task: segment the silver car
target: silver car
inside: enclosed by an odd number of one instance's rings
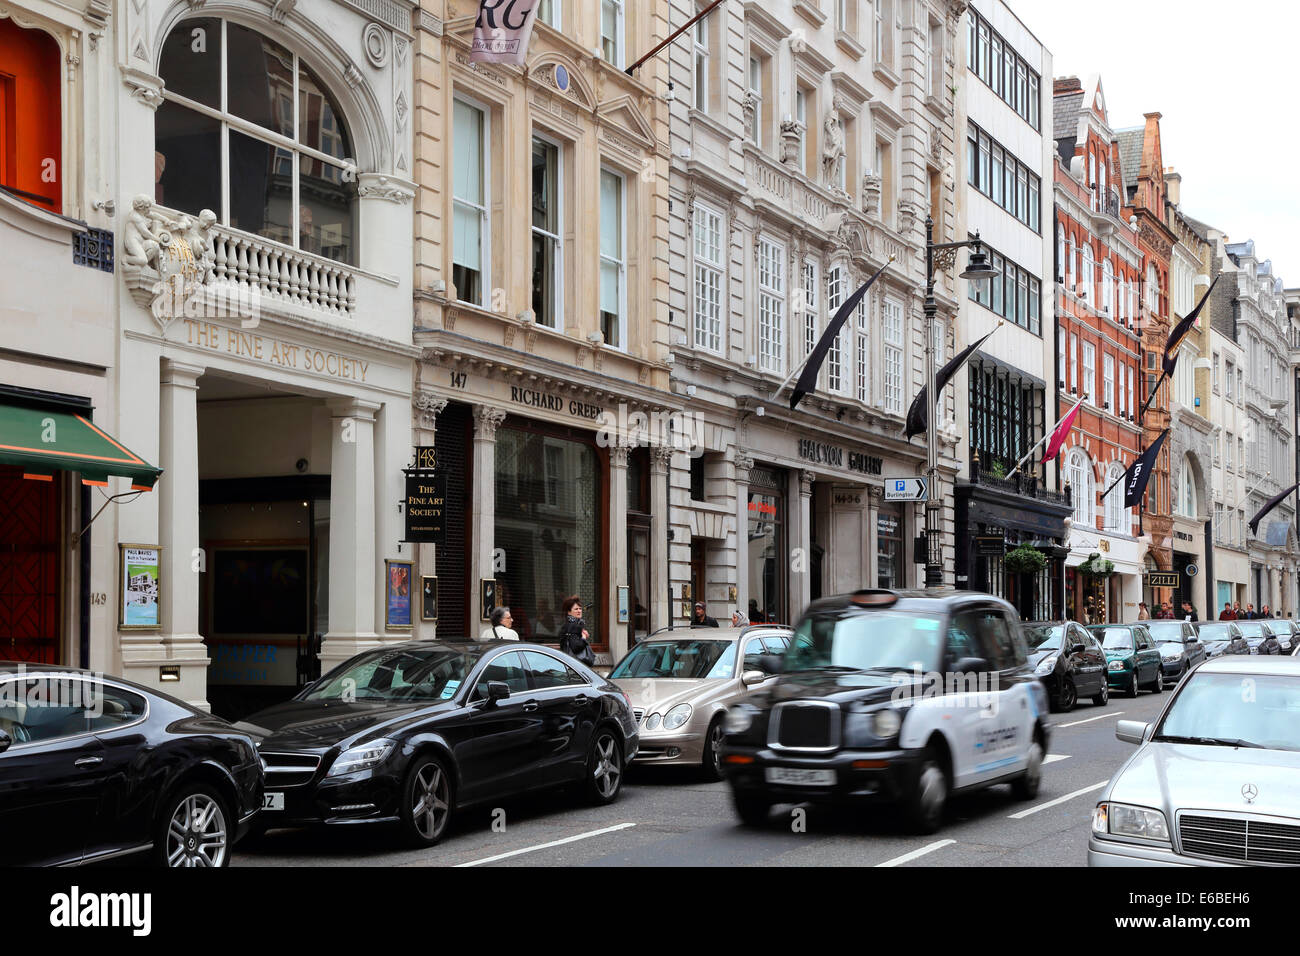
[[[640,743],[636,764],[699,764],[710,779],[720,779],[719,748],[723,735],[723,718],[730,705],[778,676],[781,660],[794,632],[783,626],[763,624],[736,628],[684,628],[658,632],[637,644],[611,671],[609,678],[629,695],[639,727]]]
[[[1210,660],[1190,672],[1154,723],[1120,720],[1115,731],[1118,738],[1139,746],[1110,781],[1095,809],[1088,851],[1089,866],[1300,865],[1300,661],[1289,657],[1231,655]]]

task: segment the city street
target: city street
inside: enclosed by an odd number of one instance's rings
[[[1114,696],[1105,708],[1083,703],[1069,714],[1053,714],[1050,752],[1039,797],[1028,803],[1016,802],[1005,785],[952,800],[944,829],[930,836],[907,834],[891,809],[883,807],[857,817],[809,809],[804,832],[792,832],[792,807],[776,807],[767,831],[739,827],[726,783],[707,783],[689,769],[635,768],[616,804],[606,808],[577,807],[565,793],[545,794],[504,804],[504,832],[493,828],[495,807],[478,807],[461,815],[442,844],[430,850],[410,851],[399,846],[396,834],[382,829],[271,832],[258,843],[238,847],[233,866],[524,866],[679,865],[702,866],[788,865],[799,866],[1084,866],[1091,811],[1098,792],[1134,748],[1114,738],[1116,718],[1152,720],[1169,697],[1142,692],[1136,700]]]

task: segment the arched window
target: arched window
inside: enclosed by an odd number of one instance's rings
[[[1103,493],[1111,489],[1103,500],[1106,530],[1118,531],[1127,535],[1131,529],[1131,519],[1128,509],[1123,507],[1125,490],[1124,485],[1120,480],[1125,472],[1123,466],[1117,462],[1112,462],[1107,471]]]
[[[1117,309],[1115,298],[1114,269],[1110,260],[1105,258],[1103,265],[1103,291],[1100,306],[1110,314],[1112,318],[1117,318]]]
[[[1175,510],[1179,514],[1186,517],[1197,517],[1197,506],[1194,475],[1191,461],[1189,456],[1185,455],[1181,466],[1178,482],[1178,491]]]
[[[336,102],[314,73],[289,49],[243,25],[217,18],[193,18],[180,22],[165,40],[158,72],[164,80],[164,100],[155,119],[155,202],[192,215],[207,207],[230,227],[349,264],[355,264],[357,248],[355,200],[357,189],[352,143]]]
[[[10,19],[0,17],[0,189],[49,212],[62,213],[61,57],[57,42],[49,34],[37,29],[25,29]]]
[[[1079,525],[1090,527],[1095,524],[1095,493],[1091,463],[1086,452],[1081,448],[1076,448],[1070,450],[1066,458],[1066,475],[1071,487],[1074,506],[1074,522]]]
[[[1097,280],[1092,249],[1090,244],[1084,243],[1082,251],[1081,274],[1078,282],[1083,289],[1083,296],[1088,303],[1099,310],[1100,306],[1096,299],[1096,284]]]

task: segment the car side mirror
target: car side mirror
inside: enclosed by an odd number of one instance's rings
[[[979,673],[989,671],[989,663],[986,659],[978,657],[967,657],[957,660],[954,666],[955,673]]]
[[[747,687],[755,685],[767,680],[770,675],[762,670],[750,670],[743,673],[741,679],[743,684]]]
[[[1121,741],[1136,744],[1140,744],[1144,742],[1149,723],[1135,720],[1119,720],[1116,725],[1116,738]]]
[[[489,704],[494,704],[510,697],[510,689],[507,683],[499,681],[490,681],[487,686],[487,697]]]
[[[1081,643],[1075,643],[1070,646],[1069,653],[1074,654],[1082,653],[1085,649],[1085,645]]]
[[[12,742],[12,738],[4,731],[0,731],[0,753],[5,752],[10,746]]]

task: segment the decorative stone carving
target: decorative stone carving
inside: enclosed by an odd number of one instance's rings
[[[735,459],[736,481],[747,483],[749,482],[750,473],[755,465],[755,459],[743,450],[738,448]]]
[[[670,445],[651,445],[652,470],[667,471],[671,466],[671,461],[674,450]]]
[[[881,211],[881,200],[883,188],[883,177],[868,172],[863,178],[862,185],[862,209],[864,213],[873,218],[879,218]]]
[[[134,197],[132,204],[132,212],[128,215],[122,235],[123,251],[120,257],[123,262],[130,265],[159,267],[160,251],[165,242],[159,234],[159,228],[152,219],[153,200],[142,194]]]
[[[790,166],[796,166],[799,161],[799,149],[802,127],[798,122],[791,119],[781,121],[780,128],[782,148],[781,153],[781,163]]]
[[[840,184],[846,161],[846,145],[844,128],[840,115],[841,102],[839,97],[835,97],[824,123],[825,143],[822,157],[824,176],[824,186],[835,192],[842,192]]]
[[[909,200],[901,200],[898,205],[900,230],[904,235],[910,235],[915,229],[920,217],[920,209],[917,204]]]
[[[800,490],[800,495],[804,497],[810,497],[812,494],[812,486],[816,479],[816,474],[810,470],[800,469],[798,475]]]
[[[746,90],[742,102],[742,108],[744,128],[748,131],[752,129],[753,120],[755,112],[758,106],[758,98],[752,90]]]
[[[162,92],[162,81],[160,77],[134,69],[123,69],[123,82],[130,91],[130,96],[155,110],[160,106],[163,101]]]
[[[376,69],[381,69],[387,65],[389,57],[389,40],[387,32],[377,23],[372,22],[367,24],[363,31],[363,46],[368,62]]]
[[[473,413],[475,440],[495,441],[497,430],[504,421],[507,415],[506,410],[493,406],[475,405]]]
[[[363,173],[358,176],[358,195],[362,198],[377,198],[403,205],[413,200],[416,191],[413,185],[403,180],[378,173]]]
[[[288,16],[295,8],[297,0],[273,0],[270,10],[269,15],[272,21],[278,24],[283,24],[286,20]]]
[[[427,390],[417,390],[414,396],[414,408],[418,427],[430,430],[436,429],[436,418],[447,406],[449,400]]]

